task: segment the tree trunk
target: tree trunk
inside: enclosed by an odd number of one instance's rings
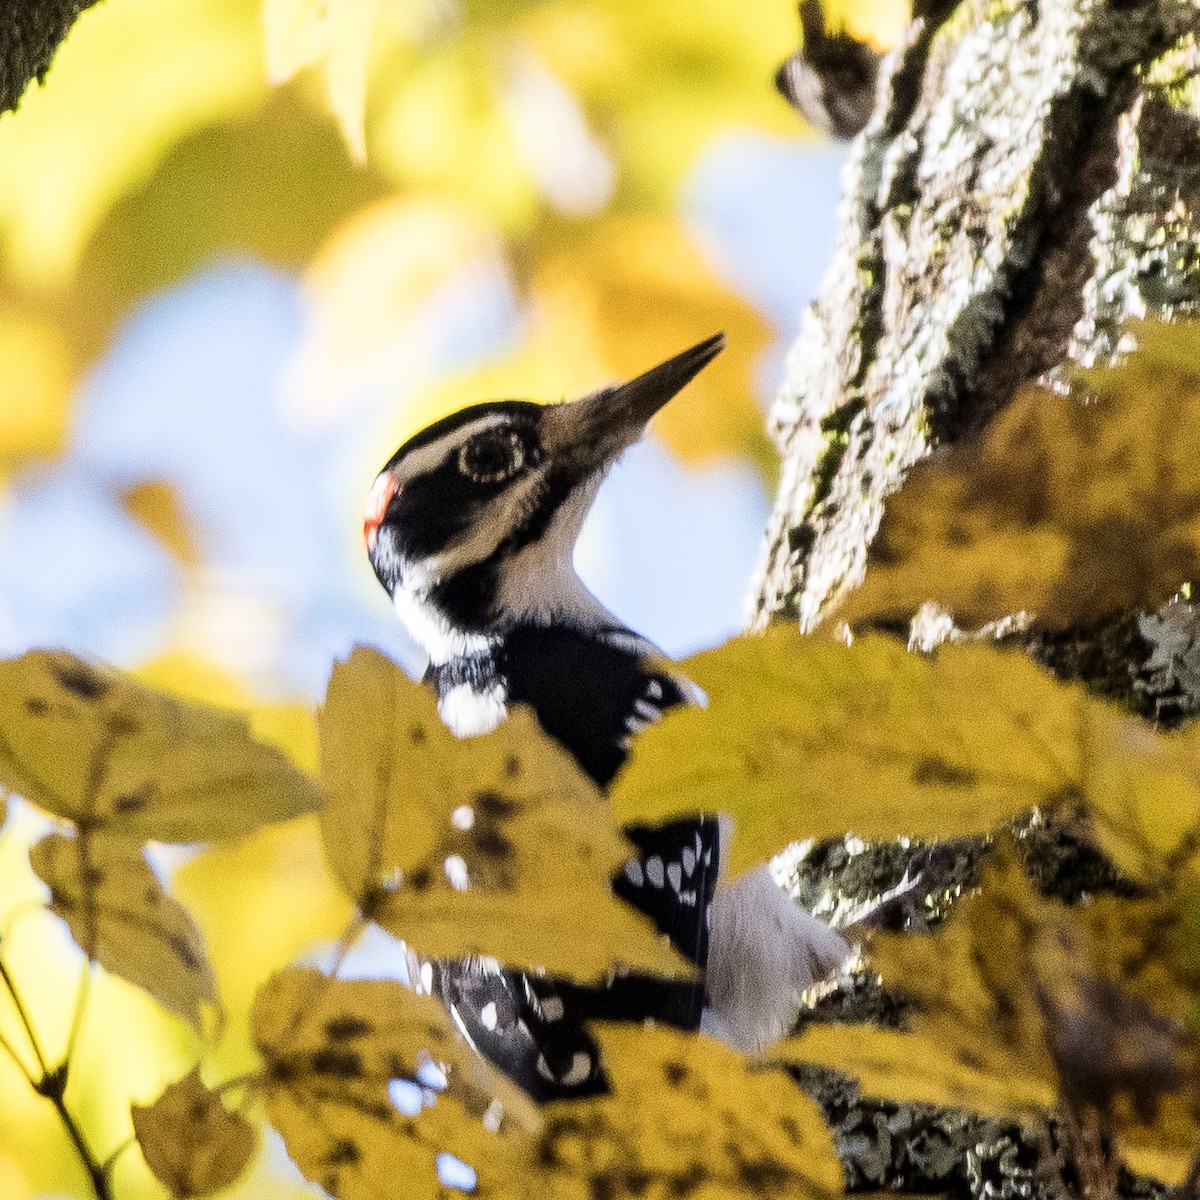
[[[786,614],[811,631],[862,578],[887,498],[929,450],[974,431],[1010,399],[1017,385],[1112,356],[1124,317],[1177,310],[1200,301],[1197,206],[1200,197],[1200,108],[1192,76],[1200,56],[1194,41],[1200,13],[1177,0],[1124,3],[1093,0],[965,0],[953,11],[918,15],[904,42],[882,62],[876,106],[847,166],[839,241],[819,298],[807,314],[770,421],[783,456],[783,473],[755,591],[753,625]]]
[[[1200,299],[1200,11],[1181,0],[964,0],[955,8],[917,0],[918,11],[903,43],[881,62],[875,106],[847,164],[836,254],[791,354],[770,422],[783,457],[782,477],[754,590],[752,627],[783,617],[813,631],[862,580],[885,505],[912,466],[934,449],[973,434],[1010,400],[1019,385],[1113,358],[1126,317],[1188,312]],[[1057,1195],[1042,1165],[1048,1149],[1015,1126],[924,1106],[860,1102],[851,1082],[809,1070],[802,1082],[825,1107],[854,1187],[1040,1197]],[[1029,649],[1063,675],[1081,678],[1162,719],[1200,709],[1200,609],[1178,602],[1154,614],[1124,613],[1102,627],[1020,635]],[[855,895],[841,846],[812,855],[797,887]],[[887,1018],[886,999],[843,992],[817,1019]],[[1078,859],[1079,847],[1062,841],[1032,850],[1050,874],[1104,869]],[[970,881],[979,846],[940,846],[942,881]],[[863,856],[862,879],[894,867],[897,878],[912,867],[912,853],[892,845]],[[1125,1196],[1161,1194],[1161,1186],[1124,1176],[1118,1189]]]
[[[15,109],[29,84],[35,79],[42,81],[57,48],[81,12],[94,4],[97,0],[6,0],[0,7],[0,113]]]

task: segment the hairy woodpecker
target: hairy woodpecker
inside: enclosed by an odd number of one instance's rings
[[[717,334],[632,380],[556,406],[508,399],[468,407],[426,428],[403,445],[379,473],[365,503],[364,536],[370,561],[404,623],[429,656],[426,679],[436,693],[442,719],[463,737],[488,731],[502,720],[510,703],[523,701],[601,788],[609,783],[627,756],[629,737],[671,707],[697,698],[695,686],[665,665],[660,651],[607,612],[580,580],[573,566],[574,543],[599,484],[620,453],[639,439],[651,417],[723,349],[725,336]],[[476,1047],[539,1100],[594,1093],[605,1086],[594,1046],[581,1026],[586,1019],[656,1019],[689,1029],[700,1025],[704,986],[633,976],[619,977],[605,988],[588,988],[502,969],[482,960],[421,964],[424,985],[445,1002]],[[625,831],[639,852],[614,881],[614,890],[646,914],[702,970],[709,958],[709,926],[719,863],[719,825],[709,816]],[[751,963],[749,980],[738,963],[719,991],[742,1004],[763,971]],[[753,1042],[761,1031],[739,1036],[734,1041]],[[784,971],[793,993],[795,970]],[[739,955],[725,945],[723,959]]]

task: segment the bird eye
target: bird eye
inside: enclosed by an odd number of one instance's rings
[[[487,432],[471,439],[460,448],[458,456],[458,470],[475,483],[485,484],[500,482],[519,472],[525,464],[525,451],[524,444],[519,434],[512,430]]]

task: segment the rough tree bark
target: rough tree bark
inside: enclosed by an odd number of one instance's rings
[[[94,4],[97,0],[4,0],[0,5],[0,113],[15,109],[29,84],[35,79],[41,81],[57,48],[81,12]]]
[[[1123,317],[1196,304],[1200,297],[1195,210],[1200,194],[1200,108],[1191,78],[1200,56],[1194,41],[1200,15],[1180,1],[966,0],[953,10],[919,16],[903,44],[882,63],[876,106],[847,166],[840,236],[833,263],[793,351],[770,421],[783,455],[783,474],[755,592],[753,625],[787,614],[812,630],[862,577],[887,497],[929,450],[971,432],[1008,401],[1018,384],[1111,355]]]
[[[814,630],[863,577],[885,504],[917,460],[980,429],[1025,383],[1113,357],[1125,317],[1196,310],[1200,298],[1200,10],[1183,0],[963,0],[957,5],[921,0],[903,43],[881,62],[874,108],[846,166],[839,241],[819,297],[806,316],[770,420],[783,457],[782,477],[754,590],[752,627],[779,617]],[[847,1083],[810,1071],[804,1081],[827,1108],[853,1184],[974,1195],[1048,1196],[1039,1160],[1047,1149],[1013,1127],[943,1110],[859,1102]],[[1021,635],[1029,649],[1062,675],[1079,678],[1160,719],[1178,719],[1200,708],[1200,616],[1193,604],[1175,603],[1154,614],[1125,613],[1103,627]],[[798,888],[848,890],[844,848],[826,846],[798,877]],[[978,846],[937,848],[944,879],[971,875]],[[899,849],[882,847],[865,870],[886,874]],[[1124,1177],[1120,1191],[1129,1196],[1160,1191],[1153,1183]],[[1078,848],[1065,845],[1048,852],[1063,864]],[[1070,870],[1104,870],[1075,860]],[[845,994],[835,1002],[865,1012]]]

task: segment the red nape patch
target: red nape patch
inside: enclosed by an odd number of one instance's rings
[[[372,487],[365,504],[363,534],[368,551],[373,550],[379,528],[385,516],[389,503],[398,490],[397,481],[392,473],[388,472],[379,476]]]

